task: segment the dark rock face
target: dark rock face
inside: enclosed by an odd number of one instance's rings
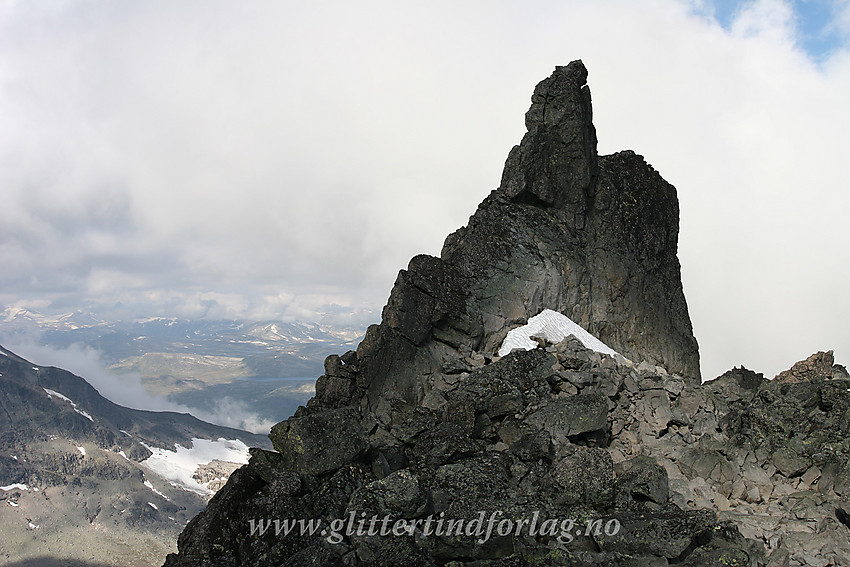
[[[526,119],[527,131],[521,143],[509,152],[500,187],[484,200],[467,224],[447,238],[440,258],[418,255],[399,275],[384,311],[381,325],[372,327],[356,352],[328,364],[309,408],[336,407],[359,402],[372,411],[381,397],[390,392],[418,405],[444,377],[467,370],[494,355],[508,331],[547,308],[563,313],[629,359],[659,365],[699,382],[699,355],[682,289],[677,251],[679,209],[675,189],[633,151],[598,157],[586,71],[579,61],[557,70],[536,87]]]
[[[538,85],[526,118],[528,133],[508,158],[502,182],[463,227],[447,239],[441,258],[416,256],[398,277],[379,325],[371,327],[357,350],[328,358],[313,401],[271,432],[276,452],[253,450],[250,463],[238,471],[185,530],[166,566],[294,565],[523,567],[528,566],[801,565],[816,556],[838,564],[850,551],[844,519],[848,505],[848,384],[836,372],[797,384],[779,384],[743,368],[731,370],[713,382],[700,385],[697,352],[680,283],[676,249],[679,211],[674,189],[631,151],[598,158],[584,67],[575,61]],[[509,329],[546,308],[561,311],[632,360],[595,353],[570,336],[559,343],[497,357],[494,353]],[[283,528],[320,520],[325,532]]]
[[[679,213],[675,189],[637,155],[629,151],[602,157],[596,156],[596,138],[584,66],[577,62],[557,70],[537,86],[526,120],[528,132],[508,156],[500,188],[484,201],[466,226],[447,238],[441,257],[471,279],[470,290],[484,325],[481,350],[490,351],[500,343],[507,330],[548,307],[565,314],[629,359],[644,360],[690,377],[699,378],[698,352],[681,287],[679,262],[676,257]]]

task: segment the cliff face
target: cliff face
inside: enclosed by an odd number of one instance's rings
[[[633,151],[598,157],[586,68],[579,60],[560,68],[536,87],[526,119],[527,134],[508,156],[500,186],[484,200],[467,224],[447,238],[440,258],[417,255],[399,275],[383,314],[382,325],[371,328],[347,368],[332,359],[318,385],[313,407],[337,407],[362,400],[364,409],[374,409],[379,398],[390,390],[412,404],[421,402],[446,375],[472,369],[476,358],[493,356],[507,332],[546,308],[563,313],[629,359],[649,362],[699,382],[699,355],[683,293],[677,251],[679,211],[675,188]]]
[[[500,188],[484,201],[466,226],[447,238],[441,258],[468,278],[470,295],[475,299],[472,311],[480,314],[483,327],[481,349],[488,353],[501,341],[507,330],[546,308],[562,312],[629,359],[661,365],[674,372],[696,379],[700,377],[698,348],[693,333],[682,288],[677,251],[679,209],[675,189],[633,151],[598,157],[587,73],[581,62],[573,62],[537,85],[526,118],[527,131],[520,145],[513,148],[507,159]]]
[[[632,151],[598,157],[584,66],[576,61],[537,85],[526,120],[529,131],[509,155],[500,186],[487,197],[465,227],[448,237],[440,257],[416,256],[398,276],[379,325],[372,326],[357,350],[328,358],[314,399],[269,434],[276,452],[258,450],[187,527],[166,565],[246,565],[507,566],[762,565],[769,558],[783,561],[850,554],[843,525],[850,481],[848,449],[850,395],[842,368],[797,372],[803,384],[780,384],[741,368],[705,385],[699,382],[698,353],[682,291],[677,258],[678,206],[674,188]],[[499,358],[495,353],[508,332],[547,308],[547,318],[566,316],[623,356],[589,350],[573,336]],[[323,522],[324,532],[305,533],[301,528],[310,520]],[[461,534],[440,523],[449,520],[467,522]],[[402,521],[409,531],[385,532],[388,525]],[[496,530],[504,519],[512,529]],[[818,490],[818,499],[801,493]]]

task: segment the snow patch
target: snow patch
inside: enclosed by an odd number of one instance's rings
[[[152,507],[154,510],[158,510],[158,508],[154,503],[150,502],[148,502],[148,505]]]
[[[528,319],[527,324],[509,331],[498,352],[499,356],[504,356],[508,354],[514,349],[532,350],[538,347],[538,343],[530,338],[533,336],[544,337],[548,342],[556,344],[573,334],[585,347],[600,353],[613,356],[619,354],[563,314],[546,308],[539,314]]]
[[[10,485],[4,486],[0,486],[0,490],[6,491],[17,490],[15,489],[27,491],[30,490],[29,486],[25,484],[16,483]]]
[[[74,411],[93,422],[94,421],[91,415],[86,412],[75,407],[74,406]]]
[[[54,390],[46,388],[42,388],[51,400],[53,396],[55,396],[71,404],[74,411],[93,422],[94,421],[91,415],[87,412],[78,408],[77,404],[72,400],[66,396]]]
[[[242,464],[247,464],[249,457],[248,446],[238,440],[228,440],[220,437],[217,441],[196,438],[192,438],[192,448],[187,448],[178,444],[175,451],[153,447],[143,444],[152,454],[149,458],[140,463],[166,480],[176,487],[203,495],[211,495],[215,492],[206,485],[201,484],[192,477],[200,465],[207,464],[214,460],[218,460]]]
[[[9,505],[11,505],[13,507],[19,507],[19,504],[10,500],[9,502],[8,500]]]
[[[119,450],[118,453],[120,455],[125,459],[129,461],[129,459],[126,454],[123,450]]]
[[[149,480],[145,480],[143,484],[153,492],[166,500],[170,500],[168,497],[161,492],[157,490]]]
[[[81,455],[85,457],[86,455],[86,451],[84,447],[80,446],[76,447],[81,454]]]
[[[48,388],[42,388],[51,400],[53,395],[65,401],[76,405],[71,399],[56,391]]]
[[[40,526],[35,524],[30,521],[28,523],[28,529],[31,530],[35,530],[40,528]]]

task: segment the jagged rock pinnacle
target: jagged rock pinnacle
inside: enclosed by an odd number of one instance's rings
[[[551,76],[538,84],[532,97],[532,104],[525,117],[527,132],[521,145],[514,148],[509,155],[502,178],[501,189],[509,199],[530,202],[539,202],[546,205],[582,202],[594,182],[597,174],[596,132],[592,122],[591,92],[586,84],[587,71],[581,61],[575,61],[564,67],[559,65]]]
[[[637,154],[628,151],[597,158],[590,94],[583,64],[579,60],[560,68],[536,87],[526,119],[528,131],[507,158],[500,188],[482,203],[467,225],[447,238],[441,257],[471,279],[469,292],[477,301],[474,310],[482,314],[483,334],[481,349],[489,352],[509,330],[545,309],[559,310],[620,353],[636,361],[645,360],[696,380],[700,376],[698,346],[694,337],[682,286],[677,250],[679,210],[676,190]]]
[[[643,360],[699,381],[699,356],[682,288],[677,251],[679,209],[675,189],[633,151],[598,157],[586,68],[579,60],[557,70],[536,86],[526,120],[528,131],[507,158],[501,185],[482,202],[468,223],[446,239],[440,258],[420,255],[401,271],[382,314],[382,324],[371,327],[348,365],[334,361],[317,384],[317,395],[308,408],[341,407],[355,402],[373,410],[390,393],[410,403],[420,404],[445,377],[469,369],[469,360],[494,356],[508,332],[547,308],[562,313],[635,363]]]

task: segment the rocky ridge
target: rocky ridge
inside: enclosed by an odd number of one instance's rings
[[[674,188],[632,151],[598,157],[585,66],[575,61],[536,86],[526,121],[528,133],[509,155],[500,187],[487,197],[465,227],[448,237],[440,258],[416,256],[398,276],[379,325],[371,327],[356,351],[328,357],[313,400],[270,432],[275,451],[254,449],[249,464],[239,469],[181,535],[167,566],[437,565],[476,566],[842,565],[850,555],[846,522],[850,484],[850,381],[825,352],[791,372],[795,379],[771,381],[742,367],[702,385],[676,257],[679,210]],[[587,349],[575,337],[498,357],[495,353],[508,332],[546,308],[565,314],[623,356],[609,356]],[[291,520],[320,520],[326,531],[279,530]],[[370,518],[403,523],[400,533],[378,531]],[[467,529],[435,529],[439,521],[466,522]]]
[[[155,453],[174,452],[177,445],[193,448],[194,440],[241,439],[244,444],[271,447],[266,437],[205,423],[185,413],[140,411],[119,406],[104,398],[82,378],[59,368],[37,366],[0,346],[0,523],[3,527],[0,556],[5,563],[17,561],[39,563],[45,557],[75,565],[82,561],[97,560],[106,564],[143,566],[160,565],[183,526],[205,506],[207,498],[161,475],[149,458]],[[204,483],[212,492],[238,464],[213,462],[200,472],[199,483]]]

